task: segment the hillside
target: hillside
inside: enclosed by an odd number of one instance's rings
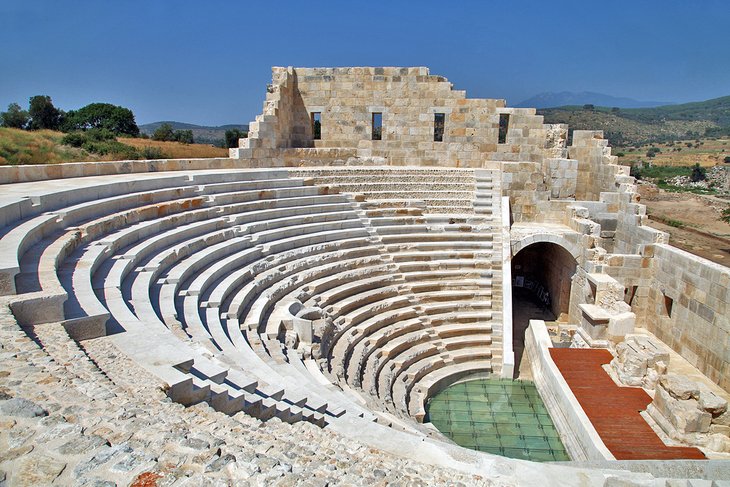
[[[99,156],[90,154],[82,149],[61,145],[61,140],[64,134],[50,130],[28,131],[10,128],[0,128],[0,165],[8,165],[50,163],[92,161],[102,160]]]
[[[618,109],[610,107],[596,107],[592,111],[580,106],[568,106],[538,110],[539,114],[544,115],[546,123],[568,123],[571,129],[586,130],[602,130],[613,146],[627,146],[692,138],[730,134],[730,96],[705,101],[649,108]]]
[[[140,131],[145,134],[151,136],[158,127],[165,123],[170,124],[174,130],[191,130],[193,133],[193,137],[196,143],[220,145],[225,139],[225,130],[237,129],[248,132],[248,125],[244,124],[230,124],[219,126],[205,126],[173,121],[160,121],[141,125],[139,125]]]
[[[48,130],[28,131],[9,128],[0,128],[0,165],[47,164],[70,162],[116,160],[134,158],[140,159],[151,158],[190,158],[213,157],[227,157],[228,153],[227,149],[223,149],[203,144],[184,144],[176,142],[162,142],[146,139],[118,138],[117,142],[133,150],[122,153],[112,152],[102,155],[79,148],[72,147],[61,143],[64,133]]]
[[[671,104],[667,102],[651,101],[641,101],[623,97],[616,97],[600,93],[590,92],[573,92],[565,91],[563,92],[545,92],[536,95],[515,105],[517,107],[551,108],[569,105],[576,105],[593,104],[597,106],[604,106],[624,108],[633,108],[654,107],[662,105],[667,105]]]

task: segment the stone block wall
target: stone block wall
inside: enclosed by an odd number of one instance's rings
[[[653,279],[649,287],[644,319],[645,327],[727,391],[730,391],[730,268],[706,260],[666,244],[653,245],[653,256],[652,263]]]
[[[544,125],[533,109],[507,108],[503,99],[467,99],[464,91],[455,90],[444,77],[431,75],[425,67],[393,68],[354,67],[350,68],[289,68],[275,67],[262,114],[251,124],[248,140],[242,140],[240,149],[231,151],[233,156],[239,158],[255,158],[263,156],[259,149],[302,147],[331,148],[357,148],[361,157],[386,157],[390,165],[427,165],[481,167],[486,160],[540,162],[547,151],[553,157],[564,155],[565,126]],[[443,113],[445,117],[443,141],[434,142],[434,117],[435,113]],[[372,113],[382,113],[382,140],[372,140]],[[506,143],[498,143],[500,114],[510,115]],[[321,140],[314,140],[312,134],[311,113],[321,113]]]
[[[543,172],[550,181],[551,198],[556,199],[574,199],[576,194],[576,186],[578,171],[578,161],[573,159],[560,159],[546,158],[543,164]]]
[[[531,162],[521,162],[517,163],[501,163],[501,173],[502,195],[510,197],[510,205],[513,222],[537,221],[543,205],[548,202],[550,195],[549,186],[539,164]]]
[[[615,238],[615,247],[617,252],[626,253],[638,253],[647,245],[651,245],[659,243],[667,244],[670,236],[666,233],[652,228],[646,225],[647,219],[645,206],[637,203],[631,203],[622,206],[620,211],[617,215],[617,226]]]
[[[359,164],[358,160],[398,166],[441,166],[491,168],[496,165],[502,170],[502,196],[510,196],[513,221],[555,221],[556,213],[544,214],[549,200],[597,200],[602,192],[618,191],[625,168],[618,166],[600,131],[574,131],[572,146],[567,147],[568,126],[560,124],[544,124],[534,109],[506,107],[503,99],[468,99],[464,91],[455,90],[445,77],[432,75],[426,67],[386,67],[296,68],[273,67],[272,84],[268,88],[263,112],[250,126],[249,138],[241,140],[240,147],[231,150],[231,156],[253,166],[299,166],[323,164]],[[382,140],[372,140],[372,113],[382,113]],[[445,115],[443,141],[434,141],[435,116],[438,112]],[[312,113],[319,113],[321,120],[321,139],[313,140]],[[500,144],[500,116],[509,116],[505,141]]]
[[[611,150],[606,139],[603,139],[603,131],[575,130],[573,134],[572,144],[568,148],[568,158],[577,160],[576,199],[581,200],[598,200],[601,192],[618,192],[621,182],[618,176],[628,176],[629,167],[617,165],[617,157],[610,154]]]

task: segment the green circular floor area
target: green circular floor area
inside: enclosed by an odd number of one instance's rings
[[[427,405],[427,415],[425,420],[430,422],[440,431],[460,446],[503,456],[534,461],[570,461],[558,433],[533,383],[526,381],[517,381],[505,379],[477,379],[452,385],[431,398]]]

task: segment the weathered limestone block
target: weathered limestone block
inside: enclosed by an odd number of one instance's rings
[[[660,344],[646,337],[640,336],[633,336],[617,345],[616,350],[617,355],[611,363],[620,381],[624,384],[631,386],[640,386],[649,389],[654,389],[660,376],[665,373],[669,360],[669,355]]]
[[[704,446],[710,450],[718,452],[730,452],[730,439],[728,436],[721,434],[711,434],[705,443]]]
[[[709,431],[710,434],[722,434],[726,436],[730,437],[730,426],[719,425],[717,424],[712,423],[710,426]]]
[[[660,384],[664,390],[670,393],[673,398],[680,400],[699,399],[700,389],[698,384],[684,376],[676,374],[667,374],[660,378]]]
[[[657,410],[669,420],[674,428],[681,434],[694,433],[708,433],[712,417],[710,414],[698,408],[698,400],[692,399],[677,399],[668,391],[662,386],[660,381],[660,386],[656,388],[656,392],[653,403]]]
[[[636,316],[633,312],[625,311],[612,316],[609,319],[607,330],[608,339],[613,342],[622,340],[626,335],[634,332],[635,328]]]
[[[699,407],[708,412],[714,416],[718,416],[726,412],[728,404],[726,400],[716,395],[707,389],[703,387],[700,392],[699,403]]]
[[[722,452],[730,452],[730,414],[726,400],[713,393],[708,387],[701,383],[697,383],[683,376],[675,374],[663,375],[657,385],[654,399],[647,411],[670,436],[691,445],[701,446],[713,451]]]
[[[730,427],[730,410],[726,410],[725,412],[713,418],[713,419],[712,423],[716,425]]]

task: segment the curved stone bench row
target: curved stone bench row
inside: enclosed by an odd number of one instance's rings
[[[331,170],[303,169],[294,172],[298,175],[311,177],[319,184],[335,185],[341,192],[363,194],[366,201],[380,205],[395,201],[418,201],[432,213],[461,213],[472,214],[474,208],[472,202],[474,198],[475,180],[473,171],[456,169],[452,172],[445,174],[437,170],[420,168],[388,168],[383,171],[370,168],[354,168],[335,168]]]
[[[322,425],[349,412],[360,419],[387,421],[387,416],[372,416],[352,385],[396,406],[390,410],[404,415],[420,408],[418,400],[429,376],[465,360],[490,358],[492,253],[490,233],[473,217],[436,217],[423,213],[424,205],[401,204],[399,198],[383,198],[378,208],[304,179],[289,179],[285,171],[257,172],[249,179],[249,172],[208,173],[144,180],[148,191],[112,194],[109,183],[92,198],[71,197],[72,204],[64,208],[61,197],[45,196],[54,213],[33,215],[10,226],[0,243],[18,258],[17,272],[7,265],[21,297],[39,294],[50,302],[45,319],[61,320],[82,339],[103,333],[107,326],[124,332],[114,336],[121,350],[166,381],[174,399],[187,404],[203,400],[230,414],[242,409],[263,418],[276,415],[287,421],[308,420]],[[314,309],[333,330],[321,344],[303,342],[294,330],[295,309]],[[322,346],[330,379],[319,372],[308,348]],[[464,181],[449,181],[433,191],[447,191],[473,182],[473,176],[463,176]],[[371,193],[389,190],[386,186],[356,182]],[[330,382],[333,377],[341,381],[340,388]]]
[[[274,337],[281,338],[282,327],[281,326],[282,319],[275,311],[267,320],[266,325],[260,331],[265,334],[265,338],[255,345],[260,353],[266,353],[276,355],[276,350],[271,348],[277,346],[271,343]],[[326,306],[329,302],[329,296],[325,294],[334,286],[326,286],[332,279],[328,276],[318,278],[321,279],[305,290],[314,293],[317,297],[315,302],[306,304],[318,304],[317,301],[324,299],[322,304]],[[382,295],[382,291],[374,291],[377,287],[378,282],[380,278],[360,283],[353,288],[346,285],[329,293],[335,296],[340,295],[349,290],[367,288],[366,290],[370,291],[370,296],[375,295]],[[264,304],[270,301],[277,301],[269,296],[257,299],[262,304],[254,307],[257,311],[252,318],[244,318],[249,321],[249,326],[244,326],[245,329],[252,331],[252,324],[261,322],[262,312],[265,308]],[[310,273],[310,277],[303,279],[299,278],[296,280],[304,284],[309,283],[312,278]],[[298,292],[298,288],[295,287],[293,291],[287,288],[289,297]],[[369,305],[372,301],[366,296],[362,302]],[[481,327],[478,331],[483,332],[489,328]],[[283,304],[278,310],[287,308]],[[279,301],[287,301],[283,297]],[[286,360],[285,358],[280,360],[281,363]],[[262,287],[269,288],[268,284]],[[283,291],[278,294],[283,296]],[[341,279],[343,276],[337,276]],[[321,296],[325,293],[324,298]],[[239,309],[236,313],[240,313]],[[256,342],[255,338],[252,341]],[[228,313],[232,315],[235,313]]]
[[[220,317],[210,307],[212,303],[206,299],[210,296],[210,286],[230,275],[232,262],[241,265],[254,263],[266,254],[261,244],[267,242],[277,242],[291,238],[292,229],[301,219],[285,217],[236,228],[241,233],[247,233],[244,237],[221,242],[178,262],[168,273],[162,275],[163,284],[159,294],[178,304],[174,308],[173,319],[178,320],[195,343],[203,344],[210,352],[227,352],[228,358],[236,357],[240,360],[247,359],[257,371],[255,377],[267,377],[272,382],[281,384],[294,383],[289,376],[274,377],[269,369],[257,363],[261,358],[252,354],[246,354],[247,344],[243,348],[243,352],[234,347],[220,321]],[[298,406],[318,412],[332,412],[325,401],[319,400],[302,387],[295,385],[288,388],[282,399]],[[328,228],[316,223],[308,223],[297,227],[296,233],[302,232],[306,235],[322,233],[326,230],[331,234],[344,225],[345,220],[351,220],[350,216],[340,212],[339,216],[348,218],[334,220],[334,224]],[[321,212],[322,206],[311,205],[320,212],[302,218],[306,221],[321,219],[327,222],[334,213]],[[271,394],[260,384],[259,388],[266,394]],[[240,216],[229,221],[241,221]],[[217,299],[224,301],[225,293]],[[301,207],[295,213],[302,214]],[[256,282],[271,284],[265,280]],[[163,302],[159,306],[161,315]],[[300,236],[300,243],[306,240]],[[136,288],[137,278],[132,288]],[[132,292],[132,302],[136,301]]]
[[[236,223],[236,218],[224,221],[219,218],[207,221],[193,221],[190,230],[177,226],[182,218],[178,217],[154,221],[145,221],[140,225],[126,228],[100,241],[101,245],[90,245],[79,255],[67,260],[57,272],[73,296],[83,297],[66,314],[66,318],[71,319],[81,318],[72,315],[78,313],[90,317],[108,310],[96,299],[91,285],[92,277],[101,264],[111,257],[109,250],[118,247],[123,249],[121,259],[116,260],[107,273],[107,277],[112,276],[112,283],[107,283],[104,289],[107,303],[115,310],[115,316],[128,328],[149,328],[154,319],[154,313],[148,308],[141,321],[137,315],[149,300],[149,294],[145,295],[144,291],[145,285],[139,286],[140,282],[152,282],[158,274],[154,272],[140,272],[133,284],[128,286],[131,290],[134,313],[126,311],[123,306],[125,298],[122,284],[135,266],[139,264],[149,254],[153,255],[173,238],[183,238],[198,234],[204,234],[209,230],[218,230],[221,225]],[[203,374],[217,384],[226,374],[198,357],[194,368],[189,359],[178,357],[170,364],[180,368],[193,367],[193,371],[200,372],[203,368],[208,369]],[[228,182],[210,186],[219,190],[242,189],[247,190],[251,187],[250,183],[232,185]],[[233,195],[225,194],[216,196],[222,196],[226,203],[236,203],[246,199],[241,191]],[[206,212],[186,212],[185,217],[197,220],[190,215],[198,214],[203,218],[210,215]],[[176,227],[174,235],[167,235],[164,229],[166,225]],[[319,192],[316,188],[310,188],[305,191],[308,198]],[[279,226],[280,221],[266,226],[271,227]],[[273,183],[277,187],[283,187],[281,181]],[[297,181],[292,181],[288,186],[298,186]],[[250,387],[249,381],[239,389]],[[258,185],[257,190],[263,188],[265,185]],[[281,196],[293,196],[289,192]],[[211,400],[216,403],[216,395]],[[46,249],[55,247],[49,244]],[[79,302],[86,306],[78,306]],[[93,311],[88,313],[84,309]]]

